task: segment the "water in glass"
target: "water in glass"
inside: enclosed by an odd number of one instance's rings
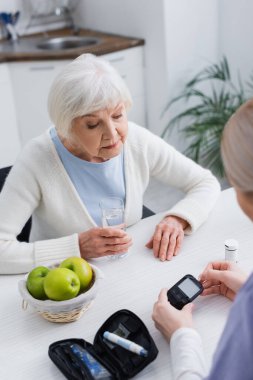
[[[124,223],[124,203],[122,199],[114,197],[107,197],[109,198],[105,198],[100,201],[100,205],[102,216],[102,226],[105,227],[112,227],[124,229],[125,228]],[[109,255],[108,258],[113,259],[117,259],[125,257],[128,253],[121,253],[123,254]]]

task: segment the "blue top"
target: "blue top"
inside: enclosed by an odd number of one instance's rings
[[[225,328],[218,344],[213,363],[210,373],[206,380],[253,380],[253,274],[252,274],[239,292],[232,306]]]
[[[89,213],[98,226],[102,226],[101,217],[101,212],[99,206],[99,200],[108,196],[112,196],[122,198],[125,204],[125,186],[123,149],[121,154],[105,162],[97,163],[86,161],[75,156],[65,148],[58,136],[55,128],[50,128],[50,134],[53,142],[64,167]]]

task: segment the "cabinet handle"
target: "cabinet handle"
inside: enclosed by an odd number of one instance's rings
[[[113,63],[123,61],[124,59],[124,58],[122,55],[121,57],[110,59],[109,58],[109,62]]]
[[[35,66],[33,67],[29,67],[29,70],[32,71],[48,71],[53,70],[56,68],[53,66]]]

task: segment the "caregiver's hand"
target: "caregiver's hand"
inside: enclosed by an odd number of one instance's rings
[[[108,255],[115,255],[127,252],[129,248],[132,244],[132,238],[122,229],[110,227],[102,228],[93,228],[85,232],[79,233],[79,245],[80,249],[81,257],[85,259],[102,257]]]
[[[208,264],[202,273],[199,277],[199,279],[203,286],[204,290],[201,295],[219,294],[225,296],[231,300],[233,300],[240,289],[247,279],[248,275],[239,268],[235,263],[226,261],[212,262]]]
[[[185,305],[182,310],[178,310],[171,305],[168,301],[167,294],[168,289],[163,288],[159,294],[157,302],[154,304],[152,318],[155,322],[155,326],[165,337],[169,341],[173,333],[178,329],[184,327],[192,328],[193,326],[192,311],[193,307],[192,303]]]
[[[174,216],[166,216],[156,227],[155,232],[151,239],[146,245],[147,248],[153,249],[154,256],[158,258],[162,261],[171,260],[173,256],[177,255],[180,249],[184,236],[184,229],[188,226],[188,222],[178,217]]]

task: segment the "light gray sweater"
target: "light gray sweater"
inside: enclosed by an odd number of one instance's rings
[[[19,156],[7,179],[0,196],[0,273],[23,273],[31,270],[34,266],[59,262],[67,257],[80,255],[78,239],[78,233],[88,230],[96,225],[89,214],[65,170],[50,137],[49,130],[42,135],[30,141],[23,150]],[[126,183],[126,201],[125,214],[127,227],[139,221],[142,215],[143,195],[148,185],[150,177],[154,177],[169,185],[180,189],[186,193],[185,197],[169,210],[165,210],[164,215],[175,215],[183,218],[189,222],[190,226],[186,232],[190,233],[197,229],[205,220],[213,207],[221,189],[216,179],[208,170],[204,169],[177,151],[163,140],[145,129],[129,122],[129,134],[124,146],[125,177]],[[33,220],[31,234],[29,243],[18,242],[16,238],[31,215]]]

